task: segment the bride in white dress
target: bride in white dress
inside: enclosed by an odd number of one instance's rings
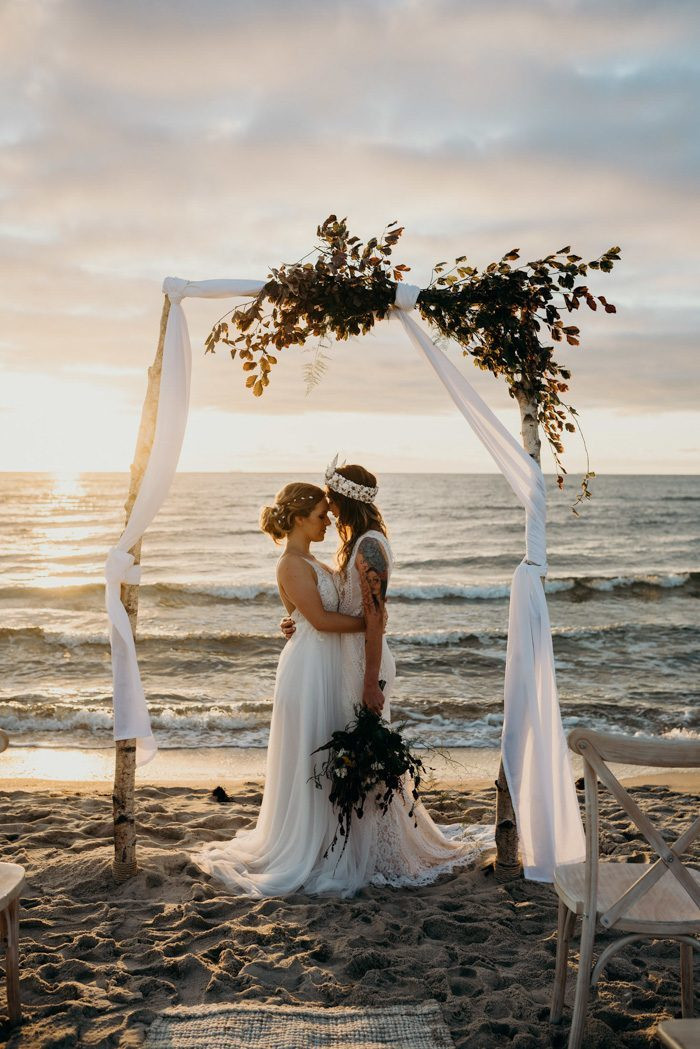
[[[310,543],[322,541],[329,523],[327,499],[323,490],[311,484],[291,483],[277,494],[275,505],[261,510],[261,528],[277,542],[285,540],[285,550],[277,565],[277,583],[282,600],[296,627],[294,638],[286,644],[278,664],[269,739],[264,792],[256,828],[238,832],[232,840],[205,843],[192,856],[199,867],[237,893],[257,897],[289,894],[294,892],[352,894],[367,880],[368,857],[363,858],[355,848],[347,848],[339,863],[334,853],[325,857],[338,821],[329,799],[329,789],[316,789],[311,775],[320,758],[311,754],[347,722],[340,685],[342,670],[339,632],[363,632],[366,626],[362,611],[353,616],[338,614],[339,599],[334,574],[310,554]]]
[[[391,723],[390,697],[396,674],[395,663],[384,633],[384,603],[393,565],[393,557],[381,514],[374,502],[378,489],[376,477],[361,466],[351,465],[336,468],[335,461],[326,472],[327,495],[341,540],[338,556],[339,611],[350,616],[365,616],[368,625],[365,633],[348,633],[341,637],[342,676],[342,698],[346,722],[353,716],[353,707],[362,704],[379,713],[386,722]],[[412,783],[407,775],[404,779],[405,803],[397,794],[385,814],[367,804],[362,822],[354,821],[350,836],[363,837],[363,843],[354,842],[356,854],[370,859],[369,880],[374,884],[405,886],[430,884],[441,874],[474,861],[485,848],[493,845],[493,828],[489,826],[435,824],[420,800],[415,806],[414,817],[410,817]],[[375,615],[375,610],[382,610],[381,620]],[[362,573],[369,584],[362,586]]]

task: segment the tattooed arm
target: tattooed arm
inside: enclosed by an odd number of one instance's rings
[[[385,612],[385,603],[388,579],[388,563],[382,544],[372,537],[361,538],[356,561],[362,587],[365,622],[365,671],[363,693],[363,705],[377,714],[381,713],[384,703],[384,697],[379,682]]]

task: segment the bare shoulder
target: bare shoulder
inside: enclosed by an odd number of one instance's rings
[[[315,579],[314,571],[310,563],[301,555],[289,552],[282,555],[278,561],[276,571],[277,579],[281,582],[304,579]]]

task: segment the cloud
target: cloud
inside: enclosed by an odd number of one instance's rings
[[[0,365],[48,374],[105,368],[127,398],[141,398],[139,375],[155,349],[163,277],[265,276],[270,265],[299,258],[312,246],[316,224],[332,211],[345,216],[363,237],[396,218],[408,227],[395,255],[411,265],[410,281],[425,284],[435,261],[465,254],[482,266],[515,245],[534,258],[567,242],[589,258],[615,243],[623,246],[623,259],[612,276],[595,278],[596,286],[620,307],[617,316],[582,316],[582,350],[564,352],[573,364],[576,405],[634,412],[691,409],[697,404],[697,225],[692,219],[700,166],[697,96],[700,67],[695,49],[700,8],[685,2],[448,2],[277,2],[89,0],[16,0],[3,6],[0,28],[0,234],[5,305]],[[327,410],[361,404],[366,412],[384,412],[390,390],[393,412],[447,412],[442,391],[424,383],[424,367],[397,333],[384,325],[367,344],[338,348],[320,394]],[[206,360],[195,367],[195,408],[252,412],[236,364]],[[315,412],[319,392],[305,398],[298,355],[280,370],[258,413]],[[196,354],[219,308],[209,303],[188,303]],[[502,387],[471,369],[479,388],[495,406],[505,403]]]

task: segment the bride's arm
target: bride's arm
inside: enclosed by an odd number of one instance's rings
[[[317,630],[325,632],[336,632],[340,633],[361,632],[365,629],[364,617],[349,616],[324,609],[319,592],[313,568],[297,557],[287,561],[283,560],[278,564],[277,575],[278,581],[287,596],[310,624]]]
[[[362,586],[363,604],[366,625],[365,634],[365,670],[363,692],[363,705],[379,714],[383,708],[384,698],[379,683],[385,612],[385,602],[388,577],[388,563],[383,547],[377,540],[367,537],[360,541],[356,562]]]

